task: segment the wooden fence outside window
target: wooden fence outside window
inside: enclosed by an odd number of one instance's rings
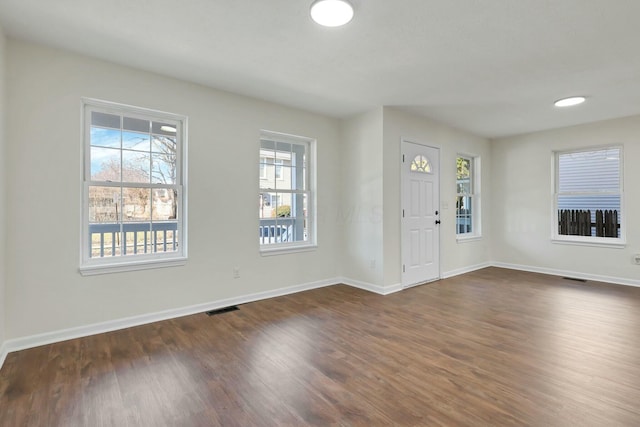
[[[591,210],[575,210],[565,209],[563,210],[558,210],[558,217],[559,235],[566,235],[590,236],[601,237],[611,237],[615,238],[619,237],[619,231],[620,225],[618,219],[618,210],[595,210],[595,222],[592,222]]]

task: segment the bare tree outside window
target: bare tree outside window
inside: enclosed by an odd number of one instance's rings
[[[176,181],[177,164],[176,143],[177,139],[165,136],[153,135],[152,146],[157,150],[154,154],[154,161],[152,161],[152,181],[158,183],[171,185],[175,185]],[[173,197],[171,198],[172,204],[171,213],[168,219],[177,219],[177,205],[178,193],[175,188],[171,190]]]

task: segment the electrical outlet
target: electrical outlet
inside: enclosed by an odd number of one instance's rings
[[[376,268],[376,261],[375,259],[371,259],[370,263],[370,267],[372,270]]]
[[[240,278],[240,271],[239,267],[234,267],[233,270],[233,278]]]

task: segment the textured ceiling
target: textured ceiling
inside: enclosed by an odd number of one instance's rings
[[[640,114],[640,0],[356,0],[356,18],[343,28],[322,28],[309,19],[310,0],[55,0],[0,0],[0,25],[9,37],[34,41],[233,92],[243,94],[341,118],[380,106],[395,106],[486,137],[497,137]],[[580,93],[589,97],[588,102],[577,107],[559,110],[551,105],[555,99]]]

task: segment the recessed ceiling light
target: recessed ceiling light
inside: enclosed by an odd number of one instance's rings
[[[577,105],[583,103],[586,99],[586,97],[582,96],[574,96],[576,97],[571,97],[565,98],[555,101],[554,105],[558,107],[565,107]]]
[[[353,6],[346,0],[315,0],[311,6],[310,13],[313,20],[318,24],[329,27],[338,27],[346,24],[352,20],[354,13]]]
[[[166,125],[162,125],[160,129],[165,132],[176,133],[177,131],[177,129],[175,127]]]

